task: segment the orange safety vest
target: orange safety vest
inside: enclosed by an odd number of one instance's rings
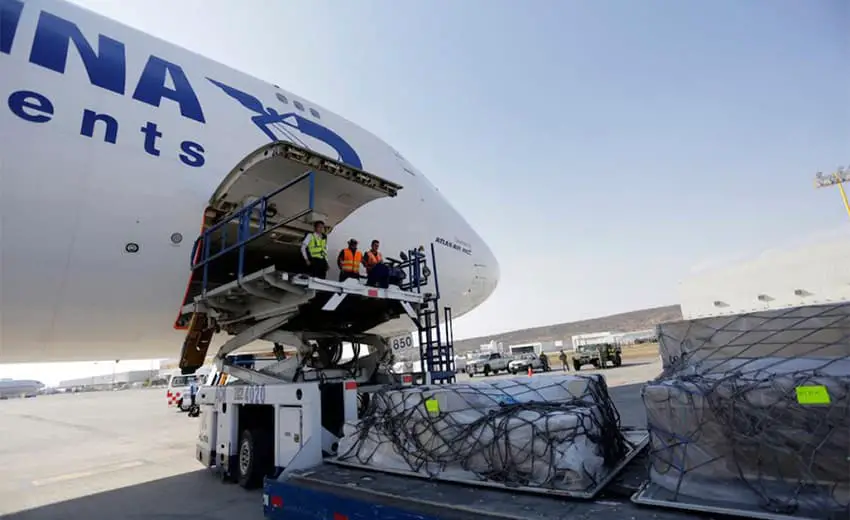
[[[376,254],[369,250],[366,254],[366,262],[367,268],[370,268],[377,264],[382,262],[382,256],[380,252]]]
[[[359,251],[353,254],[350,248],[345,248],[343,251],[343,261],[341,267],[343,271],[348,272],[355,273],[359,272],[359,266],[362,259],[362,253]]]

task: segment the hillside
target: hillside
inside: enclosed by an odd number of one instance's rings
[[[682,319],[681,309],[679,305],[672,305],[635,311],[568,323],[564,323],[505,332],[487,336],[455,340],[455,351],[459,353],[476,350],[482,345],[490,341],[503,342],[505,346],[525,342],[563,340],[567,343],[574,334],[611,331],[627,332],[651,328],[658,324]]]

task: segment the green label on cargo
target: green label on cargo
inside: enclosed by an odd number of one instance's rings
[[[796,395],[799,403],[805,405],[821,405],[830,404],[830,397],[827,388],[821,385],[808,385],[796,387]]]

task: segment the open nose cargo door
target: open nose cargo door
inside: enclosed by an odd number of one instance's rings
[[[282,271],[297,272],[303,269],[299,246],[305,235],[313,230],[313,222],[320,220],[325,222],[328,233],[358,208],[378,198],[395,196],[403,186],[291,143],[277,142],[263,146],[245,157],[225,178],[213,195],[205,212],[202,234],[195,243],[191,258],[193,269],[181,308],[203,292],[232,282],[241,276],[273,265]],[[211,332],[204,332],[206,320],[192,320],[192,313],[180,312],[174,328],[189,331],[181,356],[181,366],[201,366],[208,348]]]
[[[268,201],[268,207],[278,211],[274,216],[268,216],[271,225],[299,213],[309,202],[312,211],[288,222],[280,232],[288,235],[290,230],[297,230],[296,239],[299,243],[305,233],[312,231],[312,221],[323,220],[331,228],[341,222],[356,209],[378,198],[395,196],[402,186],[293,144],[277,142],[267,145],[248,155],[227,176],[211,198],[209,206],[219,212],[229,213],[257,199],[276,192]],[[307,182],[293,182],[310,171],[315,173],[313,185]],[[286,189],[279,189],[291,183]]]

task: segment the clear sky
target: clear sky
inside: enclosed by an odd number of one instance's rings
[[[557,0],[301,1],[148,0],[144,2],[76,0],[79,4],[293,91],[355,122],[386,140],[424,172],[490,244],[500,261],[502,280],[493,298],[455,324],[457,338],[676,303],[676,283],[697,268],[804,239],[847,224],[843,208],[835,190],[813,190],[813,172],[847,164],[850,139],[850,30],[850,3],[845,0],[713,0],[709,1],[643,0]]]

